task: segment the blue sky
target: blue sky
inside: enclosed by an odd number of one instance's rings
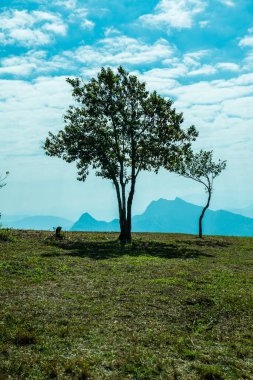
[[[49,130],[56,131],[63,127],[63,113],[72,102],[70,89],[65,80],[66,76],[82,76],[85,81],[95,75],[102,65],[115,67],[122,65],[145,81],[150,90],[156,89],[162,96],[173,98],[177,110],[184,113],[186,126],[195,124],[200,133],[195,149],[214,149],[216,157],[228,160],[228,168],[216,182],[212,208],[239,208],[253,203],[252,153],[253,154],[253,6],[252,0],[151,0],[147,1],[65,0],[30,0],[2,1],[0,9],[0,135],[1,172],[10,171],[8,185],[0,191],[0,210],[6,214],[54,214],[76,219],[83,211],[90,211],[95,217],[109,219],[117,214],[116,201],[112,185],[91,175],[85,183],[76,182],[75,166],[67,164],[58,159],[46,157],[41,147]],[[134,207],[136,213],[141,212],[152,199],[181,197],[200,204],[204,196],[204,190],[195,183],[162,171],[157,175],[142,173],[138,184]]]

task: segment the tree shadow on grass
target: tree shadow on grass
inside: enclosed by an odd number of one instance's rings
[[[62,249],[62,253],[47,253],[41,255],[45,257],[60,256],[65,255],[75,257],[88,257],[95,260],[102,260],[112,258],[116,258],[124,255],[135,256],[149,256],[170,259],[177,258],[182,259],[197,258],[201,256],[209,257],[213,257],[212,255],[202,250],[177,244],[156,242],[143,242],[133,241],[132,244],[122,245],[117,241],[107,241],[109,242],[101,241],[92,242],[86,241],[63,241],[61,242],[54,241],[47,243]]]
[[[205,237],[201,239],[197,238],[194,240],[184,240],[184,244],[190,245],[194,245],[199,247],[220,248],[225,248],[231,245],[231,243],[222,239],[213,238],[207,237]],[[180,243],[180,240],[176,240],[176,243]]]

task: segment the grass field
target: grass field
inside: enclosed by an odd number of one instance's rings
[[[122,248],[117,241],[117,235],[106,233],[67,233],[64,240],[56,241],[49,232],[14,231],[6,232],[2,230],[0,234],[1,309],[0,314],[0,379],[123,379],[253,379],[253,238],[206,237],[202,240],[190,235],[162,234],[135,234],[133,244]]]

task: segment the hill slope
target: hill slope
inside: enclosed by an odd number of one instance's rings
[[[238,214],[251,218],[253,218],[253,204],[245,208],[241,209],[232,209],[231,212],[234,213]]]

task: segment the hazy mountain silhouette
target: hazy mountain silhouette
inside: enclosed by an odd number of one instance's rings
[[[161,199],[151,202],[143,214],[134,216],[132,220],[132,230],[135,232],[174,232],[194,234],[198,234],[198,220],[202,207],[187,202],[179,198],[173,200]],[[217,211],[207,210],[203,223],[203,230],[204,234],[217,235],[253,236],[253,219],[222,210]],[[119,223],[117,218],[110,222],[97,221],[89,214],[85,212],[80,218],[71,228],[72,231],[119,231]]]
[[[241,209],[235,209],[229,210],[233,213],[239,214],[250,218],[253,218],[253,204],[245,208]]]
[[[4,216],[1,222],[4,226],[17,229],[23,229],[46,230],[51,230],[55,227],[60,226],[65,230],[68,230],[73,224],[73,222],[64,218],[53,216],[32,216],[21,218],[13,219],[15,218],[14,216],[10,218]]]
[[[5,227],[12,227],[12,224],[17,222],[28,217],[28,215],[8,215],[2,214],[0,220],[0,224],[4,226]]]

